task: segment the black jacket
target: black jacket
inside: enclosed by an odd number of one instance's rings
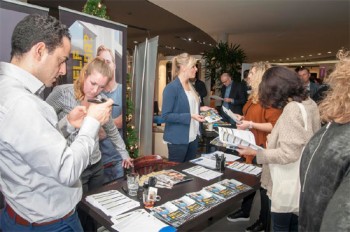
[[[232,81],[231,92],[230,90],[229,98],[234,99],[234,101],[231,105],[231,103],[229,103],[229,107],[232,112],[238,114],[243,115],[242,111],[243,107],[247,100],[245,92],[244,93],[245,90],[242,85],[241,83],[236,83]],[[223,99],[225,95],[226,86],[224,85],[223,85],[221,91],[221,95]]]
[[[333,123],[328,126],[323,126],[310,140],[303,151],[300,167],[300,172],[301,190],[299,216],[299,231],[320,231],[321,224],[325,225],[327,221],[332,221],[334,226],[331,230],[338,231],[350,231],[350,225],[349,221],[350,213],[350,190],[349,186],[350,164],[350,123],[342,124]]]

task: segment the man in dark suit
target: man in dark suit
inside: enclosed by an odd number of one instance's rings
[[[221,81],[223,85],[221,91],[221,95],[223,99],[222,107],[223,106],[224,106],[228,109],[230,109],[233,113],[237,114],[242,115],[242,110],[243,106],[246,102],[246,95],[242,86],[241,83],[234,83],[229,73],[223,73],[220,78]],[[224,121],[229,122],[235,126],[235,122],[229,116],[224,113],[222,109],[221,110],[221,117],[222,115]]]
[[[296,69],[296,70],[299,76],[303,81],[305,85],[309,91],[310,97],[311,98],[315,101],[316,99],[314,98],[316,93],[317,92],[319,87],[318,84],[315,83],[310,81],[310,73],[309,69],[303,66],[301,66]]]
[[[204,106],[204,97],[208,96],[207,95],[207,91],[205,83],[203,81],[199,80],[197,73],[195,77],[196,78],[191,79],[191,83],[192,83],[195,89],[199,95],[201,100],[200,105],[200,106]]]

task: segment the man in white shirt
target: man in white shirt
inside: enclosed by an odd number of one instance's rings
[[[66,73],[66,63],[71,49],[70,36],[68,29],[52,16],[29,15],[17,24],[12,35],[11,63],[0,62],[0,174],[0,188],[4,196],[6,204],[1,216],[1,227],[3,231],[83,231],[75,209],[77,203],[81,200],[82,188],[79,178],[82,172],[89,165],[89,157],[93,149],[100,125],[104,124],[110,116],[112,99],[102,104],[93,104],[87,109],[81,106],[76,107],[64,118],[58,122],[56,114],[52,107],[39,97],[44,87],[51,87],[58,77]],[[68,147],[65,137],[74,132],[76,127],[80,130],[74,142]]]

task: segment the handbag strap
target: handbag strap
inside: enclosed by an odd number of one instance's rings
[[[307,113],[305,108],[303,104],[298,102],[296,102],[301,111],[304,123],[304,129],[307,130]]]

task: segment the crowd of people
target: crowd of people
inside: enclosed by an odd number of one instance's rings
[[[76,206],[85,192],[95,189],[123,175],[123,169],[133,165],[120,133],[122,126],[122,85],[116,82],[114,53],[103,45],[98,48],[95,57],[83,67],[79,77],[74,83],[56,86],[45,101],[41,98],[43,89],[52,86],[59,76],[66,74],[66,64],[71,48],[71,38],[67,27],[51,16],[29,15],[18,23],[13,32],[11,44],[11,61],[0,63],[0,128],[7,133],[0,133],[0,188],[5,200],[5,206],[1,214],[1,230],[9,231],[96,231],[96,225],[82,212],[76,210]],[[260,196],[261,209],[258,220],[245,231],[308,231],[349,230],[350,148],[349,144],[350,128],[350,52],[340,51],[335,69],[325,81],[326,88],[320,93],[320,87],[310,81],[310,71],[304,67],[293,70],[280,66],[273,66],[267,62],[254,62],[247,75],[246,82],[238,83],[233,81],[230,73],[223,72],[220,78],[222,85],[222,105],[236,114],[239,124],[220,110],[223,119],[239,130],[249,130],[254,134],[256,144],[265,149],[258,150],[239,145],[237,151],[247,163],[262,165]],[[163,94],[162,117],[165,123],[164,142],[168,145],[169,161],[186,162],[196,157],[201,130],[200,125],[206,120],[199,112],[214,109],[204,104],[203,99],[208,93],[198,78],[195,58],[187,53],[182,53],[172,59],[172,81],[165,88]],[[254,194],[244,198],[240,209],[227,216],[229,221],[249,220]],[[99,105],[88,100],[95,98],[108,99]]]

